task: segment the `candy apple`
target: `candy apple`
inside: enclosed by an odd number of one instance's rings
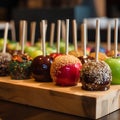
[[[39,48],[32,46],[26,46],[25,48],[25,52],[29,54],[27,55],[31,55],[33,53],[31,52],[36,52],[34,51],[38,49]]]
[[[120,57],[114,58],[111,57],[111,58],[106,59],[105,61],[110,67],[112,71],[112,84],[120,84]]]
[[[63,86],[72,86],[77,85],[77,84],[79,81],[80,75],[80,71],[82,67],[82,65],[79,59],[71,55],[61,55],[57,57],[56,57],[53,62],[51,66],[50,73],[52,78],[56,85]]]
[[[32,52],[31,51],[30,55],[33,59],[38,56],[41,55],[42,55],[42,51],[40,50],[36,50]]]
[[[60,55],[64,55],[61,53],[51,53],[50,56],[54,59]]]
[[[38,56],[33,59],[31,67],[32,69],[33,79],[34,77],[36,81],[41,82],[51,82],[52,80],[50,74],[50,68],[53,60],[50,56],[46,55],[48,56],[39,55],[41,56]]]

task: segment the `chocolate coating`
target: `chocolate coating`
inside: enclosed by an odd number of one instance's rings
[[[81,56],[77,58],[81,61],[82,65],[83,64],[89,61],[94,60],[94,58],[90,56],[86,56],[86,57]]]
[[[111,82],[112,78],[112,75],[110,67],[103,61],[97,61],[99,62],[92,61],[90,62],[88,62],[84,64],[82,69],[81,72],[80,79],[82,84],[82,88],[86,90],[93,91],[104,91],[109,89],[110,87]]]
[[[49,56],[45,56],[41,55],[39,56],[38,56],[35,58],[33,60],[31,65],[32,69],[32,74],[36,81],[43,82],[51,82],[52,80],[50,74],[50,69],[53,59],[53,58]]]
[[[0,53],[0,76],[5,76],[9,75],[9,64],[11,60],[12,56],[8,53]]]

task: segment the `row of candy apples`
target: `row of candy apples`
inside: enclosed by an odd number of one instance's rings
[[[10,41],[8,44],[7,41],[7,36],[9,23],[6,23],[4,38],[4,44],[3,49],[0,55],[0,76],[6,76],[10,75],[11,79],[20,80],[33,78],[37,81],[42,82],[49,82],[53,81],[56,85],[65,86],[72,86],[77,85],[79,81],[80,82],[82,83],[82,88],[88,90],[106,90],[110,88],[111,82],[114,84],[119,84],[120,79],[118,71],[119,61],[119,57],[117,57],[117,49],[118,23],[118,19],[115,19],[115,46],[114,53],[112,50],[112,57],[109,57],[104,53],[99,52],[100,48],[100,20],[96,18],[96,50],[93,52],[92,50],[91,56],[87,54],[86,42],[87,36],[86,27],[86,23],[81,24],[83,47],[82,51],[81,49],[79,50],[77,46],[77,35],[76,33],[77,29],[77,25],[75,20],[73,20],[74,51],[70,51],[68,50],[69,46],[68,47],[69,41],[69,19],[66,20],[65,33],[65,40],[64,44],[65,52],[63,53],[60,52],[60,40],[61,24],[61,20],[58,20],[57,25],[57,49],[55,53],[51,53],[50,55],[46,54],[46,41],[45,43],[46,35],[46,24],[44,20],[41,21],[41,45],[40,49],[42,49],[42,52],[34,57],[33,58],[25,52],[24,51],[25,41],[25,37],[26,21],[22,21],[22,26],[21,45],[20,50],[13,50],[10,53],[6,52],[6,47],[10,46]],[[35,51],[32,51],[33,54],[35,54]],[[110,50],[106,52],[109,53]],[[11,51],[9,48],[8,51]],[[17,42],[16,47],[18,44]]]

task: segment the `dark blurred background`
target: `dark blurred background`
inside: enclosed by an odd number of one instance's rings
[[[68,18],[71,20],[74,19],[76,19],[78,24],[78,39],[80,39],[80,25],[83,21],[84,18],[89,18],[104,17],[111,18],[120,17],[120,0],[76,0],[1,0],[0,3],[0,21],[9,21],[14,20],[15,22],[15,26],[16,30],[17,40],[19,40],[19,21],[24,19],[28,21],[28,38],[29,40],[30,33],[29,31],[30,27],[30,23],[31,21],[35,21],[37,22],[36,35],[36,42],[40,36],[39,29],[39,24],[40,20],[44,19],[48,20],[48,22],[47,41],[49,38],[50,24],[51,22],[55,22],[56,24],[56,20],[59,19],[64,20]],[[95,29],[93,28],[88,28],[88,32],[89,40],[94,40],[95,38],[95,34],[94,36]],[[106,29],[102,29],[101,32],[101,40],[104,41],[106,40]],[[72,37],[70,33],[70,40],[72,40]]]

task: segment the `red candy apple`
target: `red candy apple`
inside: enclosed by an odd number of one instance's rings
[[[53,62],[51,66],[50,73],[52,78],[56,85],[65,86],[72,86],[77,85],[77,84],[79,81],[80,75],[80,71],[82,67],[82,65],[79,59],[78,58],[71,55],[62,55],[57,57],[56,57]]]
[[[59,56],[63,54],[59,53],[51,53],[50,56],[54,59]]]

